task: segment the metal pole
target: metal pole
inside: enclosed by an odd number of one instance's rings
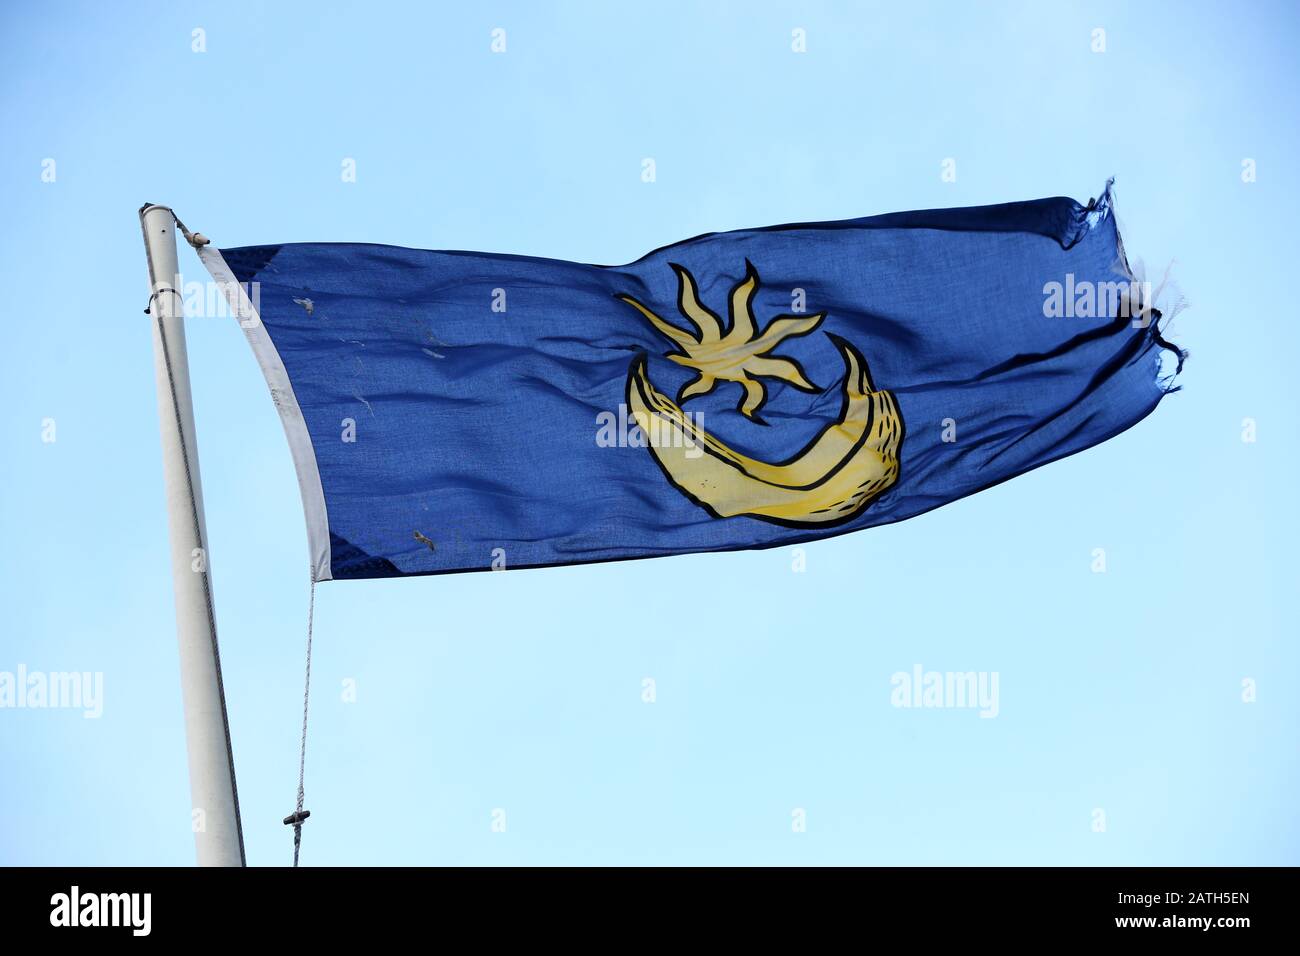
[[[192,801],[192,821],[199,866],[244,866],[243,841],[213,608],[183,320],[183,311],[173,212],[166,207],[146,203],[140,212],[149,270],[155,366],[170,539],[181,676]]]

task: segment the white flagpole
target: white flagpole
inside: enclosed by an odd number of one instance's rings
[[[173,212],[168,208],[148,203],[139,211],[149,267],[154,352],[179,649],[197,862],[201,866],[243,866],[245,858],[209,576],[202,499],[183,320],[183,311]]]

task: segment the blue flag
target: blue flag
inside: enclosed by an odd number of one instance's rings
[[[1114,219],[1110,187],[1086,206],[1065,198],[708,234],[663,248],[625,266],[599,266],[513,255],[419,250],[367,244],[303,243],[201,251],[244,328],[281,413],[300,481],[316,580],[545,566],[786,545],[906,519],[1108,439],[1144,418],[1173,387],[1161,357],[1167,348],[1149,292],[1129,269]]]

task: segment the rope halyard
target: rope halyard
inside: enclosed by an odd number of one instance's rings
[[[299,775],[295,811],[283,820],[283,824],[294,826],[294,845],[293,866],[297,867],[299,863],[303,822],[310,817],[310,811],[304,810],[305,790],[305,757],[307,741],[314,611],[314,599],[317,581],[313,566],[311,578],[308,615],[302,726],[301,730]]]

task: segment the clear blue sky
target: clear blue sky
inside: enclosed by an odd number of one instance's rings
[[[1298,864],[1297,424],[1295,290],[1297,12],[1287,3],[788,4],[26,4],[0,10],[0,278],[9,294],[1,368],[0,670],[103,672],[103,717],[68,710],[0,709],[0,864],[188,864],[194,860],[143,257],[136,211],[145,200],[169,204],[219,245],[336,240],[519,253],[615,263],[701,231],[1096,192],[1113,173],[1128,250],[1158,272],[1169,262],[1191,303],[1172,333],[1191,353],[1181,392],[1112,442],[908,522],[807,546],[805,573],[781,550],[536,571],[322,585],[318,597],[305,863],[474,863]],[[307,582],[306,534],[288,447],[252,354],[233,321],[194,317],[188,331],[218,618],[249,862],[288,863],[296,770]],[[999,673],[999,715],[891,707],[890,676],[914,668]],[[187,279],[205,278],[195,256],[182,249]],[[793,29],[806,29],[807,53],[791,52]],[[657,182],[641,182],[643,158],[656,159]],[[642,703],[643,678],[656,680],[657,702]],[[956,159],[957,182],[940,181],[944,159]],[[206,30],[206,53],[191,52],[193,29]],[[489,49],[496,27],[506,30],[506,53]],[[806,810],[807,832],[792,832],[793,809]],[[357,182],[340,180],[344,159],[356,160]]]

